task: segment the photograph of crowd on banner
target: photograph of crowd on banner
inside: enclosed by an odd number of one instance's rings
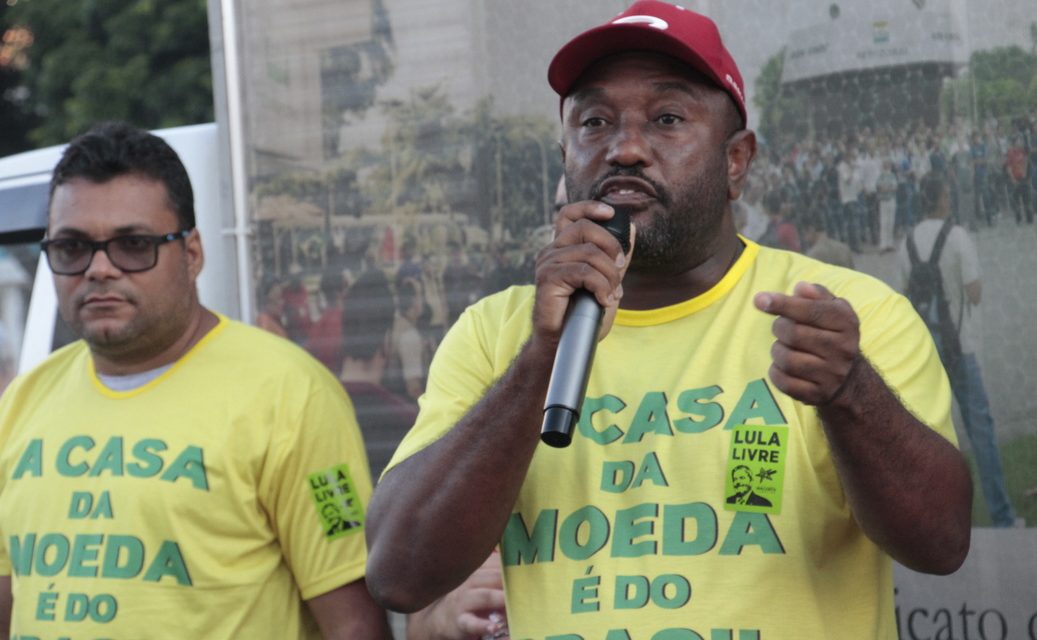
[[[557,104],[541,76],[552,50],[582,23],[590,24],[610,7],[572,3],[533,3],[473,12],[469,2],[410,3],[403,0],[348,2],[349,19],[316,29],[331,17],[305,3],[275,3],[250,15],[242,46],[250,79],[249,128],[257,322],[307,348],[360,394],[373,470],[383,467],[417,408],[430,358],[443,335],[467,305],[490,293],[532,281],[536,252],[550,240],[552,217],[563,199]],[[1028,462],[1037,452],[1032,422],[1031,365],[1016,356],[1036,346],[1024,326],[1031,310],[1029,236],[1037,203],[1037,17],[1019,1],[990,12],[979,2],[792,3],[747,16],[738,3],[688,2],[717,21],[746,77],[750,117],[761,143],[744,196],[733,205],[740,231],[746,238],[870,273],[905,292],[911,269],[904,239],[919,227],[931,248],[941,214],[960,227],[945,254],[970,265],[984,289],[981,303],[969,301],[964,282],[945,283],[963,363],[952,370],[958,418],[978,471],[976,525],[1010,527],[1037,522],[1037,478]],[[931,176],[941,176],[950,194],[947,212],[932,211],[923,186]],[[279,17],[310,12],[309,21],[280,22]]]

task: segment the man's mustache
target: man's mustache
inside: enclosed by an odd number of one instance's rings
[[[109,286],[104,286],[100,287],[93,287],[88,289],[75,297],[74,302],[76,307],[83,306],[88,298],[96,296],[101,297],[111,295],[117,296],[125,300],[130,303],[136,303],[135,296],[128,293]]]
[[[590,190],[590,199],[599,200],[603,197],[601,192],[603,183],[611,178],[622,177],[636,178],[650,184],[656,193],[656,199],[666,206],[670,201],[667,190],[655,181],[649,178],[638,167],[617,167],[595,181]]]

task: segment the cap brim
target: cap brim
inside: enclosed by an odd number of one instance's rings
[[[670,33],[640,24],[613,24],[609,23],[587,31],[572,40],[560,49],[551,62],[548,69],[548,81],[553,90],[563,99],[569,94],[575,84],[588,68],[601,59],[610,55],[635,51],[647,51],[661,53],[683,62],[704,75],[725,93],[730,93],[723,81],[695,50]],[[732,97],[744,123],[747,115],[742,105]]]

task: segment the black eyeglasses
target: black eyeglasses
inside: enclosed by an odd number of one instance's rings
[[[121,271],[128,273],[142,272],[154,268],[157,263],[159,246],[177,240],[185,238],[191,233],[192,229],[185,229],[173,233],[158,235],[123,235],[99,241],[95,241],[79,238],[60,238],[41,241],[41,247],[46,256],[52,272],[59,275],[80,275],[88,269],[97,251],[104,251],[110,263]]]

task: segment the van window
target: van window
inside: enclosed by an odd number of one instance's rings
[[[45,182],[20,186],[0,188],[0,240],[3,244],[14,243],[35,243],[41,239],[46,226],[47,206],[49,184]]]
[[[19,357],[29,329],[26,325],[30,296],[40,257],[39,241],[43,238],[46,223],[48,192],[48,182],[40,181],[16,186],[0,186],[0,390],[6,387],[17,371]],[[62,330],[44,338],[53,346],[59,346],[69,341]]]

